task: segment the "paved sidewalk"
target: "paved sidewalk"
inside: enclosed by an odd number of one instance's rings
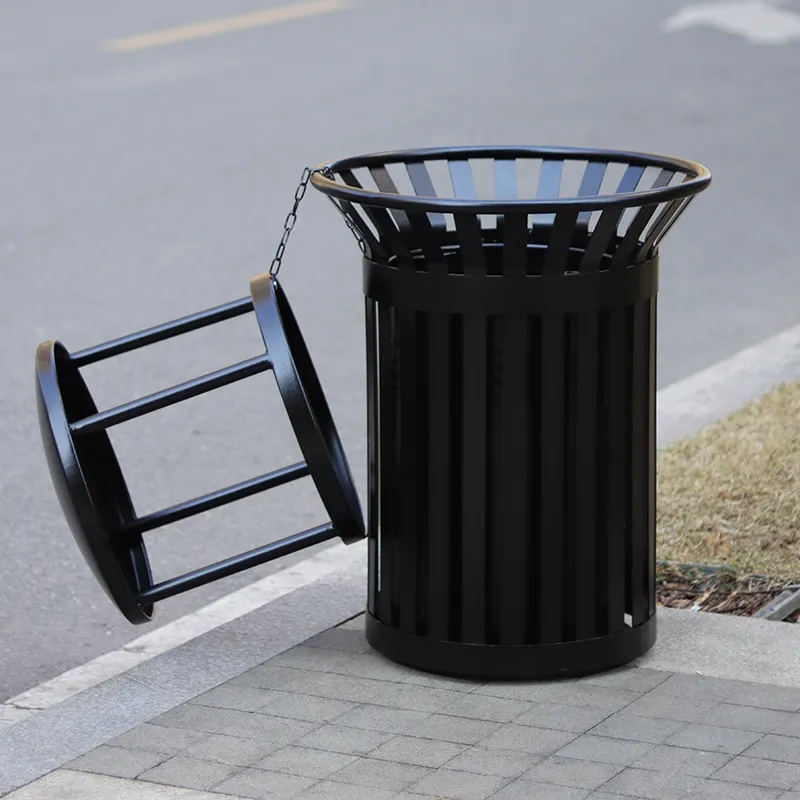
[[[363,619],[358,617],[291,648],[223,684],[135,728],[7,796],[8,800],[69,800],[80,798],[127,800],[219,800],[224,797],[281,800],[407,800],[433,798],[440,800],[621,800],[625,798],[724,800],[800,800],[800,688],[722,679],[635,666],[581,679],[551,682],[482,684],[437,677],[397,666],[371,651],[363,636]]]

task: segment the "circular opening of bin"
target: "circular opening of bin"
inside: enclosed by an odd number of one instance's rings
[[[414,211],[492,213],[511,213],[520,212],[555,213],[566,208],[576,211],[589,211],[610,208],[625,208],[659,204],[689,197],[705,189],[711,181],[710,172],[700,164],[680,158],[630,151],[561,147],[545,147],[525,146],[501,147],[476,147],[432,148],[370,154],[341,159],[320,165],[312,177],[313,186],[328,196],[360,205]],[[391,165],[410,165],[441,161],[450,162],[467,162],[472,159],[553,162],[569,162],[582,161],[602,165],[620,164],[633,168],[657,168],[683,176],[682,182],[651,188],[636,188],[632,191],[618,190],[610,193],[578,192],[565,196],[546,191],[538,197],[502,198],[459,197],[454,189],[449,196],[432,194],[432,186],[415,186],[415,194],[391,190],[372,190],[342,178],[342,173],[352,174],[354,170],[366,169],[373,172]]]

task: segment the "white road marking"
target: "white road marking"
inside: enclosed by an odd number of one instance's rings
[[[160,654],[170,650],[287,594],[366,559],[366,544],[362,542],[353,545],[337,544],[311,557],[261,579],[219,599],[194,612],[154,630],[129,642],[125,645],[43,683],[0,704],[0,730],[30,717],[38,711],[49,708]]]
[[[701,25],[709,26],[733,35],[737,35],[758,44],[779,45],[800,39],[800,14],[760,0],[748,0],[741,2],[723,2],[711,4],[705,3],[685,6],[662,24],[663,29],[668,32],[678,31]]]
[[[338,544],[300,562],[259,580],[175,621],[142,636],[115,650],[26,691],[0,705],[0,730],[8,727],[124,672],[134,666],[172,649],[262,606],[271,601],[366,559],[366,542],[349,546]],[[782,382],[800,379],[800,324],[658,392],[657,433],[659,447],[664,447],[679,438],[690,434],[728,414]]]

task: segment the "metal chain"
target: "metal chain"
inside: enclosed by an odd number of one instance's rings
[[[296,224],[298,208],[305,195],[308,184],[313,174],[319,172],[333,181],[334,175],[330,168],[326,167],[313,169],[307,167],[303,170],[299,184],[295,192],[293,206],[286,218],[282,236],[270,266],[269,273],[274,279],[280,270],[288,241]],[[366,255],[366,244],[362,237],[346,214],[343,214],[346,223],[358,242],[362,254]]]

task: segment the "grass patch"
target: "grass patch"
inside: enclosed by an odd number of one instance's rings
[[[659,453],[658,460],[657,544],[658,558],[666,561],[724,565],[741,574],[767,575],[790,580],[800,579],[800,382],[783,385],[705,430]]]

